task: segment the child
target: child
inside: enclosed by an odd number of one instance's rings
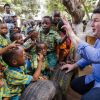
[[[17,33],[21,33],[21,31],[20,27],[19,27],[13,26],[15,27],[10,28],[10,35]]]
[[[13,44],[9,44],[9,40],[7,39],[6,35],[8,31],[7,26],[7,24],[2,24],[4,23],[0,24],[0,55],[1,55],[9,49],[16,47],[18,44],[12,43]],[[0,58],[0,62],[3,63],[1,56]]]
[[[32,69],[35,73],[37,70],[37,68],[39,63],[38,62],[38,58],[39,54],[42,54],[43,56],[43,62],[41,72],[38,73],[36,77],[37,79],[40,78],[40,79],[43,78],[43,79],[47,78],[48,73],[46,72],[48,68],[48,64],[46,55],[47,51],[47,47],[45,43],[41,42],[42,43],[38,43],[36,46],[36,50],[34,51],[36,51],[33,57],[32,62]]]
[[[3,71],[4,69],[1,63],[0,65],[0,100],[9,100],[10,96],[10,91],[7,86],[6,81],[3,77]]]
[[[24,41],[23,37],[22,39],[22,34],[20,33],[15,33],[10,36],[10,40],[13,42],[14,41],[16,41],[16,43],[22,45],[23,46],[25,51],[28,51],[29,48],[25,48]],[[24,67],[28,70],[31,65],[31,63],[30,58],[31,58],[29,54],[27,52],[26,62],[25,60],[26,64]],[[27,71],[26,70],[26,72],[27,72]]]
[[[29,50],[27,51],[32,55],[34,55],[35,45],[37,41],[38,43],[38,37],[39,33],[33,30],[32,30],[28,31],[27,35],[28,33],[28,38],[30,38],[30,43],[31,45]]]
[[[24,71],[21,69],[21,66],[23,66],[25,62],[25,53],[23,48],[19,46],[19,47],[12,49],[8,51],[4,54],[2,56],[3,60],[7,63],[8,67],[5,71],[5,75],[7,80],[8,86],[10,90],[11,96],[11,100],[19,100],[19,97],[24,89],[25,89],[25,85],[27,85],[32,81],[36,80],[35,75],[35,73],[33,76],[29,75],[25,75]],[[42,62],[43,56],[41,53],[38,58],[38,67],[37,72],[38,70],[41,71],[42,66]]]
[[[47,16],[45,16],[44,18],[43,16],[42,23],[42,30],[39,35],[39,39],[40,43],[42,40],[45,44],[46,42],[47,48],[47,53],[48,65],[50,69],[54,69],[54,67],[56,67],[57,62],[57,58],[55,44],[60,45],[61,44],[66,40],[67,36],[65,34],[65,36],[62,40],[59,34],[55,31],[51,29],[51,24],[52,20],[51,17]]]
[[[57,52],[58,50],[57,54],[59,57],[59,64],[67,63],[66,62],[67,56],[69,55],[71,46],[71,40],[68,36],[66,40],[66,41],[60,45],[59,45],[57,49],[58,49]],[[58,28],[57,32],[58,31],[62,39],[66,34],[66,32],[63,28],[62,30],[62,27],[64,24],[61,19],[60,19],[57,25],[57,30]]]
[[[3,47],[7,46],[9,42],[7,37],[6,36],[8,31],[7,24],[2,24],[4,23],[0,24],[0,46]]]
[[[17,41],[15,42],[21,45],[25,44],[24,43],[24,41],[21,33],[15,33],[11,35],[10,38],[11,42]]]
[[[12,44],[8,45],[8,42],[5,35],[7,34],[7,25],[6,24],[0,24],[0,100],[4,99],[4,100],[9,100],[9,97],[10,97],[10,92],[7,86],[5,79],[3,79],[2,75],[3,75],[3,67],[2,66],[4,66],[5,69],[6,65],[3,61],[1,57],[1,55],[8,51],[9,49],[11,49],[11,48],[15,48],[18,44],[12,43]],[[5,66],[4,66],[5,65]]]

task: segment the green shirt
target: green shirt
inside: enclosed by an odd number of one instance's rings
[[[32,60],[32,69],[36,69],[38,65],[38,62],[37,57],[39,57],[35,54]],[[47,67],[48,69],[48,64],[47,59],[45,56],[43,62],[42,67],[42,71],[44,71]]]
[[[7,38],[4,38],[4,37],[0,35],[0,48],[3,48],[7,46],[9,42]],[[6,62],[5,64],[4,61],[3,62],[2,57],[0,57],[0,63],[1,63],[5,66],[6,66]]]
[[[55,31],[54,31],[51,29],[48,34],[45,35],[42,30],[39,35],[39,41],[42,42],[46,43],[47,47],[47,51],[51,52],[49,51],[55,51],[55,44],[59,44],[61,42],[61,38],[59,34]]]
[[[4,47],[8,45],[8,40],[2,36],[0,34],[0,47]]]
[[[8,86],[10,90],[11,96],[17,95],[21,95],[22,90],[25,88],[25,85],[28,85],[32,79],[32,76],[28,75],[25,75],[24,71],[20,68],[8,67],[5,71],[6,78],[8,85]]]
[[[6,80],[4,79],[1,80],[5,83],[4,84],[1,88],[0,86],[0,100],[4,99],[2,98],[5,97],[10,97],[10,91],[8,87],[7,88]]]

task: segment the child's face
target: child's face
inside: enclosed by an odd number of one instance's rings
[[[45,44],[41,44],[40,47],[40,53],[43,53],[41,54],[46,55],[47,51],[47,48]]]
[[[31,40],[36,40],[38,38],[38,34],[40,33],[37,32],[33,32],[29,35],[31,35]]]
[[[16,27],[14,27],[13,32],[15,33],[19,32],[19,29]]]
[[[17,43],[22,45],[24,42],[23,38],[22,37],[21,33],[17,33],[14,37],[14,39],[16,42]]]
[[[7,34],[8,32],[7,24],[1,24],[0,29],[0,34],[3,35]]]
[[[42,27],[45,32],[47,30],[50,29],[51,25],[51,22],[49,18],[43,18],[42,23]]]
[[[18,68],[19,67],[23,65],[24,65],[25,61],[25,52],[23,48],[21,47],[20,46],[17,52],[16,51],[17,55],[17,59],[16,60]]]

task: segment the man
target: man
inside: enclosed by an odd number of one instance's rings
[[[7,23],[8,31],[7,37],[9,38],[9,34],[10,28],[13,28],[14,26],[14,22],[13,18],[15,15],[15,14],[11,12],[11,9],[9,4],[5,4],[4,7],[4,11],[5,11],[3,15],[3,22],[6,23]]]
[[[67,64],[61,67],[62,70],[67,68],[67,71],[65,72],[68,72],[74,69],[75,68],[80,67],[78,68],[83,68],[88,65],[92,64],[92,72],[91,74],[80,77],[77,78],[72,81],[71,85],[72,89],[73,89],[77,92],[83,95],[81,99],[82,100],[100,100],[100,94],[99,96],[100,90],[100,61],[98,62],[99,57],[100,58],[99,54],[100,56],[99,48],[100,50],[100,7],[98,8],[93,11],[92,20],[92,24],[91,24],[94,34],[94,35],[97,39],[94,45],[94,49],[93,47],[90,47],[90,45],[81,41],[74,33],[72,30],[72,29],[68,23],[64,22],[65,24],[66,29],[70,36],[70,37],[74,44],[76,48],[78,48],[79,55],[80,54],[85,58],[83,58],[74,64],[70,65],[72,64]],[[83,56],[86,55],[86,57]],[[97,60],[93,61],[95,59]],[[96,49],[96,54],[95,52]],[[91,57],[90,55],[91,52]],[[92,57],[92,60],[91,59]]]

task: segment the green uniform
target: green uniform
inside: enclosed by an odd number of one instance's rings
[[[5,70],[4,74],[5,73],[6,78],[8,85],[8,86],[10,90],[11,96],[19,95],[17,96],[21,95],[22,90],[25,89],[25,85],[28,85],[32,79],[32,76],[28,75],[25,75],[25,73],[22,69],[22,68],[9,67]]]
[[[5,97],[10,97],[10,91],[8,87],[7,86],[6,81],[7,80],[3,79],[2,80],[4,83],[2,87],[0,87],[0,100],[1,100]]]
[[[44,31],[41,31],[39,37],[39,41],[42,42],[46,43],[47,47],[47,53],[48,65],[50,68],[53,67],[55,67],[57,63],[57,59],[56,52],[55,45],[60,43],[61,42],[61,38],[59,34],[55,31],[54,31],[51,29],[48,34],[45,35],[43,32]]]
[[[8,39],[3,37],[3,36],[0,35],[0,48],[2,48],[6,47],[9,43]],[[5,66],[6,66],[6,62],[5,64],[4,61],[3,62],[2,57],[0,57],[0,63],[4,65]]]

